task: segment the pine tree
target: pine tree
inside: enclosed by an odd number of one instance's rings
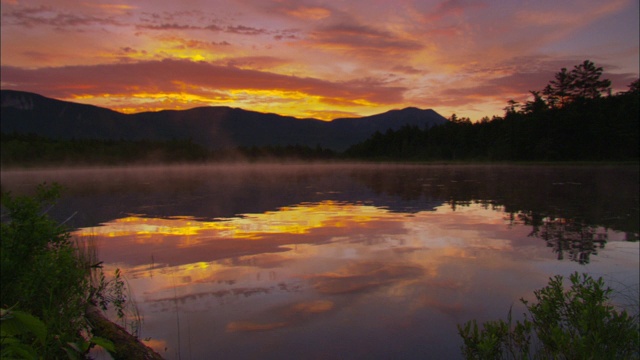
[[[599,80],[603,72],[603,67],[596,67],[594,63],[586,59],[582,64],[575,66],[571,73],[573,79],[572,94],[575,98],[590,99],[599,98],[601,94],[608,91],[611,85],[611,81],[607,79]]]
[[[568,104],[572,99],[572,92],[574,85],[574,80],[575,74],[573,72],[568,72],[566,68],[562,68],[561,71],[555,74],[555,80],[553,80],[544,88],[542,92],[546,97],[547,104],[551,107],[559,107],[561,108]]]

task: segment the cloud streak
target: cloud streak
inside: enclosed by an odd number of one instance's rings
[[[109,25],[121,26],[124,25],[113,17],[102,17],[84,14],[65,12],[59,12],[48,6],[41,5],[37,7],[26,7],[7,12],[2,14],[3,21],[7,25],[20,26],[30,28],[42,26],[53,27],[59,29],[63,29],[71,27],[85,27]]]
[[[23,90],[38,89],[43,93],[53,97],[68,98],[75,95],[84,96],[88,95],[150,93],[161,90],[167,92],[181,92],[185,83],[192,93],[203,95],[215,90],[254,90],[299,92],[309,95],[332,99],[364,100],[374,103],[394,103],[402,100],[403,87],[387,86],[382,82],[371,79],[360,81],[331,82],[319,79],[284,75],[254,70],[247,70],[232,66],[223,66],[185,60],[146,61],[133,63],[85,66],[53,67],[36,69],[25,69],[3,65],[1,71],[3,82],[21,85],[12,87]],[[251,62],[251,58],[241,58],[235,62],[230,59],[229,64]]]

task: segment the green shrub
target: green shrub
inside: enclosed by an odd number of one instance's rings
[[[65,228],[48,217],[47,212],[59,195],[60,187],[56,185],[48,186],[43,184],[38,187],[35,196],[13,196],[9,193],[2,193],[3,219],[1,226],[0,255],[0,303],[2,307],[0,347],[2,357],[53,358],[82,358],[94,343],[110,349],[109,342],[99,338],[92,337],[90,325],[85,316],[88,304],[96,304],[105,309],[111,300],[116,299],[116,305],[122,307],[125,301],[123,282],[118,276],[115,282],[106,282],[100,271],[100,283],[92,282],[92,271],[100,270],[91,266],[94,260],[70,240],[70,234]]]
[[[510,312],[507,321],[501,320],[485,322],[481,330],[474,320],[458,326],[458,331],[463,340],[462,353],[468,359],[640,359],[638,315],[631,316],[625,311],[618,312],[609,301],[612,290],[606,287],[602,278],[595,280],[587,274],[574,273],[570,277],[571,287],[567,290],[563,289],[563,276],[551,277],[547,286],[534,292],[536,302],[531,303],[521,298],[528,311],[523,321],[517,321],[513,327]]]

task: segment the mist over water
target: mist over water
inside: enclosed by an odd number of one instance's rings
[[[504,318],[512,304],[516,315],[522,313],[518,298],[532,298],[532,291],[545,285],[549,276],[580,271],[603,277],[622,292],[617,305],[627,306],[638,290],[638,167],[343,164],[233,164],[219,165],[2,171],[2,189],[27,194],[43,181],[61,183],[65,188],[63,196],[50,213],[59,220],[69,219],[75,237],[95,241],[108,272],[121,268],[144,319],[141,336],[166,358],[323,358],[459,358],[461,345],[455,325],[471,319],[485,320]]]

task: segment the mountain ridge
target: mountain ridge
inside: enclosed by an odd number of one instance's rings
[[[147,140],[189,139],[210,149],[244,146],[276,146],[297,145],[318,146],[340,151],[373,135],[376,131],[383,132],[389,129],[395,130],[408,124],[422,128],[446,123],[446,119],[433,110],[411,107],[358,118],[342,118],[326,121],[310,118],[298,118],[270,113],[263,113],[225,106],[199,107],[183,110],[164,110],[126,114],[102,107],[54,99],[34,93],[12,90],[1,90],[1,129],[3,133],[34,134],[51,138],[66,139]]]

